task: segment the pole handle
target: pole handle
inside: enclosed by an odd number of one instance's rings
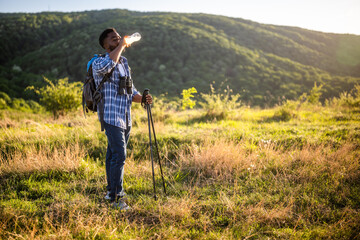
[[[143,93],[141,103],[141,104],[146,110],[146,105],[148,105],[146,101],[146,97],[149,93],[150,90],[147,88],[146,88]]]

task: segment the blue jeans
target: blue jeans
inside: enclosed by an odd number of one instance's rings
[[[110,191],[110,195],[111,201],[115,201],[116,196],[123,194],[123,184],[124,168],[126,156],[126,149],[130,134],[131,127],[129,125],[126,130],[106,123],[104,123],[105,132],[108,140],[108,144],[106,156],[106,164],[107,186],[107,190]]]

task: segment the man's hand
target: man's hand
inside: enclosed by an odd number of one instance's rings
[[[142,95],[138,94],[136,95],[134,95],[133,98],[133,102],[141,103],[142,101]],[[152,96],[149,94],[147,95],[146,96],[146,103],[151,104],[152,104],[153,100]]]
[[[106,43],[106,49],[108,53],[109,51],[109,55],[112,60],[117,63],[119,60],[122,53],[126,46],[125,39],[120,37],[119,33],[113,32],[109,34],[108,33],[108,38],[109,38]]]
[[[151,95],[149,94],[147,95],[146,96],[146,103],[148,104],[152,104],[152,100],[153,100]]]

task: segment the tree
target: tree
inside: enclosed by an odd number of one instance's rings
[[[47,111],[53,112],[54,119],[58,118],[60,115],[64,115],[68,113],[77,109],[81,104],[81,89],[82,85],[80,82],[68,83],[68,78],[59,79],[56,84],[52,83],[48,78],[44,77],[44,80],[49,84],[39,89],[35,89],[33,85],[27,88],[33,90],[34,90],[36,94],[40,95],[40,101]]]

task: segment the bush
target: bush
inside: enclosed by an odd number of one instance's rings
[[[206,117],[219,120],[220,119],[225,119],[228,115],[231,110],[238,108],[242,105],[239,99],[241,94],[231,95],[232,91],[227,85],[227,87],[224,91],[224,93],[219,92],[217,93],[212,85],[210,85],[211,90],[210,94],[204,94],[202,93],[201,95],[204,101],[199,103],[202,107],[202,108],[206,110]]]
[[[283,106],[284,107],[282,107],[276,111],[275,112],[272,118],[272,120],[277,121],[288,121],[292,119],[293,118],[293,114],[291,110],[290,109]]]
[[[38,113],[42,111],[43,109],[43,107],[37,102],[33,100],[27,100],[26,102],[32,111],[34,113]]]
[[[333,99],[327,101],[327,105],[337,106],[339,107],[358,108],[360,107],[360,85],[355,85],[353,89],[349,92],[344,92],[340,94],[339,98],[334,97]]]
[[[51,81],[44,77],[44,79],[48,84],[48,85],[39,89],[36,89],[32,86],[27,88],[32,90],[36,93],[41,96],[40,101],[47,111],[51,111],[55,119],[61,115],[65,115],[69,112],[76,110],[81,104],[82,99],[81,98],[81,90],[82,84],[79,82],[72,83],[68,83],[68,78],[59,79],[56,84],[52,83]]]
[[[12,108],[17,110],[24,111],[29,111],[30,109],[30,107],[24,99],[20,98],[14,98],[11,105]]]
[[[6,101],[4,99],[0,98],[0,109],[6,109],[7,107]]]
[[[320,98],[322,94],[322,89],[323,85],[317,86],[316,81],[314,84],[314,87],[311,89],[309,94],[305,93],[304,93],[300,96],[298,100],[299,106],[302,105],[319,105],[320,103]]]
[[[191,109],[196,105],[196,101],[190,99],[194,97],[193,93],[197,93],[197,90],[193,87],[186,90],[186,89],[183,90],[181,94],[183,96],[182,101],[182,109],[185,110],[186,108],[190,108]]]
[[[296,101],[292,100],[287,100],[280,106],[275,110],[274,114],[270,117],[266,117],[263,119],[267,122],[274,122],[272,121],[278,122],[283,121],[285,122],[297,117],[296,113],[302,105],[303,101],[300,99]]]
[[[0,109],[4,109],[8,108],[8,107],[11,103],[12,102],[10,97],[5,93],[4,92],[0,92]]]
[[[315,81],[314,86],[311,90],[309,95],[307,99],[310,104],[315,104],[313,105],[319,104],[319,100],[322,94],[322,89],[323,85],[317,86],[316,82]]]

